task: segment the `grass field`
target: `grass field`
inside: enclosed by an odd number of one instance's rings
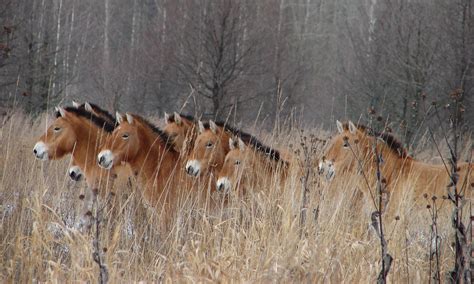
[[[292,174],[282,188],[268,184],[260,186],[250,193],[247,199],[232,199],[227,209],[218,209],[208,212],[196,206],[191,195],[177,209],[172,231],[159,231],[159,214],[143,205],[138,185],[118,187],[113,205],[105,205],[103,200],[99,202],[99,208],[105,206],[104,219],[100,227],[100,245],[111,282],[149,281],[208,282],[323,282],[340,283],[375,282],[380,269],[380,241],[370,229],[370,215],[373,210],[370,203],[355,203],[358,175],[339,177],[329,187],[317,174],[317,169],[313,167],[308,181],[309,195],[306,223],[300,224],[300,212],[303,193],[299,175]],[[38,136],[44,131],[46,124],[45,116],[34,120],[17,113],[8,119],[0,129],[0,282],[23,282],[42,281],[73,282],[77,280],[95,283],[99,276],[99,267],[93,260],[94,246],[94,234],[85,234],[75,229],[83,204],[79,197],[85,190],[85,183],[73,184],[67,176],[68,160],[42,162],[35,160],[31,150]],[[390,253],[394,259],[388,278],[391,282],[428,282],[430,278],[430,220],[427,208],[410,209],[411,201],[401,205],[400,220],[385,219],[385,228]],[[442,275],[452,268],[454,259],[452,228],[449,219],[450,205],[444,202],[438,228],[441,236],[440,263]],[[280,144],[300,149],[300,131],[294,130],[291,134],[273,138]],[[323,147],[315,144],[310,155],[312,165],[316,166]],[[321,138],[328,136],[325,131],[308,131]]]

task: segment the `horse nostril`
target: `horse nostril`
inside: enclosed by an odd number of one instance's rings
[[[222,191],[223,189],[223,184],[219,184],[217,188],[218,191]]]
[[[105,159],[104,156],[100,156],[102,157],[99,157],[99,164],[102,164],[103,163]]]
[[[76,176],[75,172],[71,172],[70,175],[72,178],[75,178]]]
[[[194,171],[192,166],[189,166],[187,169],[187,173],[190,174],[192,174]]]
[[[33,150],[34,154],[37,154],[37,150],[35,149]]]

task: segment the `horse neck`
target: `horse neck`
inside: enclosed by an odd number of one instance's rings
[[[229,144],[228,142],[229,140],[232,136],[232,134],[227,131],[223,130],[219,137],[220,141],[223,151],[224,158],[230,150]]]
[[[184,153],[180,156],[183,156],[183,161],[185,157],[190,157],[192,153],[197,135],[198,135],[196,127],[192,123],[188,122],[190,124],[186,124],[187,129],[185,131],[185,137],[183,145],[181,151]]]
[[[75,163],[84,170],[86,175],[98,167],[96,162],[96,158],[99,151],[100,146],[105,138],[106,134],[103,130],[98,129],[89,124],[84,124],[87,126],[76,127],[76,131],[77,137],[76,145],[72,156]]]
[[[137,157],[129,162],[134,171],[138,171],[139,178],[145,183],[147,190],[151,190],[151,186],[159,189],[163,189],[163,181],[169,181],[169,177],[172,176],[176,166],[179,165],[179,153],[172,150],[168,150],[161,139],[158,135],[151,135],[148,133],[143,133],[140,138],[140,144],[139,148],[144,150],[138,151]]]

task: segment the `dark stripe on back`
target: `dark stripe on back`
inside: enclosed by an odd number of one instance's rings
[[[165,143],[166,149],[170,151],[175,151],[174,149],[174,145],[172,140],[166,133],[150,122],[144,118],[138,115],[134,114],[133,118],[138,120],[149,128],[156,134],[159,136],[163,143]]]
[[[357,128],[365,133],[370,136],[380,138],[392,151],[400,157],[404,158],[408,157],[408,153],[407,151],[403,146],[403,145],[393,134],[385,132],[377,132],[375,131],[371,128],[364,125],[358,124],[356,126]],[[345,130],[349,130],[349,126],[348,123],[344,123],[343,126]]]
[[[194,122],[192,123],[196,122],[196,121],[194,117],[190,115],[183,114],[179,113],[180,117],[185,119],[189,121],[190,122]],[[174,113],[169,116],[169,121],[171,122],[175,122],[175,117]]]
[[[89,120],[98,127],[110,133],[111,132],[115,129],[115,125],[109,122],[103,118],[95,115],[85,110],[86,109],[71,107],[66,107],[65,109],[66,111],[74,114],[79,117],[82,117]],[[55,117],[58,118],[61,116],[58,110],[55,113]]]
[[[99,114],[104,118],[106,118],[110,123],[115,124],[116,118],[113,116],[107,111],[96,105],[92,103],[89,103],[93,110],[95,112]],[[85,103],[84,103],[80,105],[79,108],[84,109],[85,109]]]
[[[265,145],[254,136],[248,133],[242,131],[226,124],[225,122],[215,122],[217,126],[218,126],[233,134],[235,136],[240,138],[246,145],[250,145],[252,147],[256,150],[264,154],[271,159],[277,161],[281,161],[280,152],[277,150]],[[207,122],[203,124],[206,130],[210,128],[209,122]]]

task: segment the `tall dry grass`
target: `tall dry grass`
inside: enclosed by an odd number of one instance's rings
[[[291,282],[307,281],[326,282],[375,282],[380,269],[380,242],[370,228],[370,214],[374,210],[370,202],[358,202],[358,175],[339,177],[330,186],[320,179],[315,167],[322,148],[318,144],[310,151],[303,151],[301,144],[312,143],[308,134],[295,130],[288,134],[268,139],[290,147],[302,157],[309,155],[309,179],[305,182],[309,189],[305,222],[301,226],[300,213],[303,192],[299,174],[292,174],[282,188],[276,179],[269,179],[268,184],[259,186],[245,199],[232,199],[226,208],[207,212],[198,206],[192,196],[183,199],[176,213],[172,230],[165,232],[159,230],[160,214],[145,207],[136,184],[117,187],[115,199],[107,205],[103,199],[98,206],[106,206],[101,229],[100,244],[111,282],[171,280],[183,282],[268,282],[272,281]],[[49,281],[71,282],[77,280],[97,282],[99,269],[93,258],[93,236],[75,230],[83,204],[79,197],[85,190],[85,183],[75,184],[66,176],[69,160],[42,162],[34,160],[32,152],[36,137],[43,132],[47,123],[45,115],[33,121],[20,113],[14,113],[0,129],[0,254],[0,281],[16,282]],[[395,258],[388,278],[394,282],[425,282],[429,281],[430,221],[429,212],[424,208],[412,209],[408,196],[405,204],[400,204],[400,220],[386,220],[384,225],[390,253]],[[438,229],[442,237],[440,256],[441,273],[448,271],[453,263],[452,232],[447,201],[445,214],[439,217]],[[308,131],[317,136],[325,136],[324,131]]]

